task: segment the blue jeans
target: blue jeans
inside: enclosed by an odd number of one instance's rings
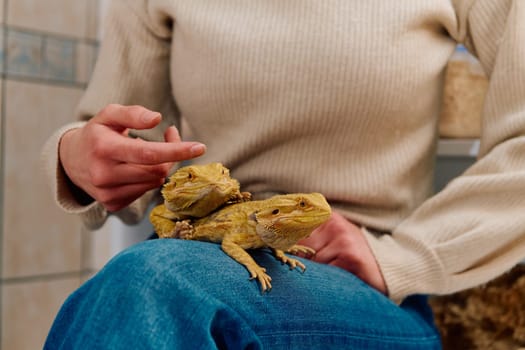
[[[440,341],[438,333],[433,324],[433,316],[424,296],[408,297],[402,305],[398,306],[351,274],[338,268],[303,260],[307,267],[306,272],[294,271],[276,261],[269,251],[263,250],[250,252],[256,261],[267,270],[272,279],[273,290],[263,295],[256,280],[250,281],[247,270],[222,252],[219,245],[201,242],[164,239],[142,242],[122,252],[68,298],[58,314],[46,341],[45,349],[321,349],[440,349]]]

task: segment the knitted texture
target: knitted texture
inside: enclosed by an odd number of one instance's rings
[[[322,192],[336,210],[363,227],[385,278],[391,298],[397,301],[412,293],[445,293],[483,283],[508,269],[525,256],[525,216],[523,212],[525,185],[525,2],[517,0],[355,1],[341,0],[319,1],[291,0],[243,1],[113,0],[98,61],[91,83],[79,107],[79,120],[87,120],[108,103],[137,104],[163,112],[163,125],[139,136],[150,139],[162,139],[163,128],[183,118],[192,131],[193,138],[206,144],[208,151],[198,162],[222,161],[240,182],[243,190],[257,194],[281,192]],[[442,93],[444,69],[458,41],[478,56],[491,81],[484,109],[480,160],[441,192],[432,196],[432,173],[437,141],[437,125]],[[51,177],[63,209],[77,211],[95,228],[108,213],[95,207],[78,207],[66,193],[65,183],[51,170]],[[51,139],[46,158],[48,169],[56,169],[59,135]],[[131,205],[137,218],[146,205]]]

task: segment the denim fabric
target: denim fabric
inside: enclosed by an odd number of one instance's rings
[[[273,290],[263,295],[257,282],[249,279],[247,270],[222,252],[219,245],[210,243],[164,239],[146,241],[131,247],[114,258],[97,274],[70,296],[61,309],[48,336],[44,349],[325,349],[440,349],[440,340],[432,320],[432,314],[424,297],[416,296],[409,298],[399,307],[351,274],[338,268],[303,260],[307,267],[306,272],[294,271],[276,261],[268,250],[251,251],[256,261],[266,268],[272,279]]]

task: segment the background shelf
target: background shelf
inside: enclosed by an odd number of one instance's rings
[[[438,156],[453,157],[471,157],[475,158],[478,154],[480,143],[478,139],[440,139],[438,144],[438,148],[437,152]]]

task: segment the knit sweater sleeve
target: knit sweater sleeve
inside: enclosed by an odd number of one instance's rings
[[[377,235],[367,232],[367,237],[385,278],[391,299],[398,301],[411,294],[420,293],[441,294],[465,289],[487,281],[506,271],[525,257],[525,16],[525,2],[517,0],[496,1],[490,0],[457,0],[452,1],[457,13],[457,29],[451,35],[464,44],[479,58],[490,79],[490,84],[483,114],[481,146],[477,162],[463,174],[454,180],[443,190],[425,202],[388,235]]]
[[[161,10],[151,11],[147,0],[116,0],[111,2],[105,22],[103,38],[97,62],[90,82],[77,108],[77,121],[59,129],[47,141],[43,150],[43,158],[58,205],[66,212],[80,215],[86,226],[93,229],[101,226],[109,214],[100,203],[94,202],[88,205],[83,205],[77,201],[58,157],[58,148],[62,135],[70,129],[81,127],[93,116],[108,104],[139,105],[162,113],[163,117],[161,125],[146,132],[131,132],[145,139],[162,140],[163,131],[169,124],[176,124],[178,117],[171,93],[169,74],[169,60],[171,32],[171,19],[166,17]],[[122,210],[114,213],[127,223],[136,223],[142,218],[154,193],[150,191]]]

